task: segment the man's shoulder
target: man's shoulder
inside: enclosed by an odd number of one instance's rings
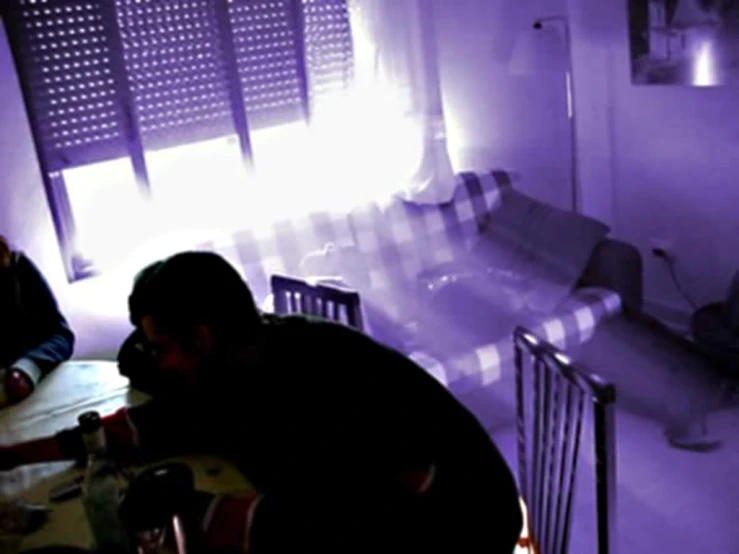
[[[347,346],[353,349],[359,348],[365,351],[383,351],[388,349],[364,333],[346,325],[317,317],[305,315],[282,315],[264,314],[263,321],[268,337],[280,343],[291,344],[291,343],[308,344],[316,346],[332,342],[332,346]]]
[[[362,335],[360,332],[341,324],[314,316],[299,314],[286,315],[268,314],[262,314],[262,320],[263,324],[268,333],[272,335],[287,334],[294,334],[302,336],[316,335],[343,336],[351,336]]]

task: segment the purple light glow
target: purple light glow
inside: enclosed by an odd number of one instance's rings
[[[704,40],[697,46],[693,61],[693,84],[696,86],[706,87],[713,86],[720,84],[714,52],[714,46],[713,42],[709,40]]]

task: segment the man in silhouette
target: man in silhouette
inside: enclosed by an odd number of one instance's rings
[[[359,332],[337,324],[301,316],[261,315],[246,284],[224,259],[209,253],[183,253],[145,269],[139,276],[129,300],[131,320],[146,341],[155,378],[147,383],[155,399],[140,407],[122,410],[104,421],[112,453],[122,458],[135,451],[157,458],[190,451],[221,456],[235,463],[258,491],[251,498],[212,498],[202,505],[203,529],[211,547],[245,547],[254,553],[299,551],[314,548],[322,552],[478,552],[511,554],[523,525],[515,482],[507,464],[478,421],[446,389],[410,360]],[[83,457],[84,450],[78,429],[71,429],[51,438],[0,449],[0,466],[8,467],[39,460]]]

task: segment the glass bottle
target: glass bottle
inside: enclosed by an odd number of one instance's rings
[[[97,412],[86,412],[80,416],[78,420],[87,454],[87,462],[82,487],[82,501],[93,538],[93,551],[100,554],[121,554],[126,552],[124,536],[118,515],[121,488],[116,465],[106,458],[107,448],[105,432],[100,416]]]

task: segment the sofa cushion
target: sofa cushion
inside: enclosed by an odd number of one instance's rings
[[[610,230],[608,226],[597,220],[572,212],[567,212],[541,202],[511,188],[505,188],[502,193],[502,202],[486,216],[479,238],[472,250],[473,258],[482,265],[495,267],[501,272],[518,277],[521,295],[527,298],[527,307],[544,314],[552,312],[573,290],[581,278],[597,244],[603,240]]]
[[[463,393],[483,385],[514,377],[514,366],[513,325],[509,331],[473,345],[465,345],[461,350],[444,352],[437,341],[421,342],[410,356],[439,381],[456,393]],[[529,329],[539,336],[563,350],[571,349],[591,339],[600,323],[621,312],[621,300],[617,294],[607,289],[589,287],[578,289],[560,305],[556,312],[537,321],[528,321]]]

